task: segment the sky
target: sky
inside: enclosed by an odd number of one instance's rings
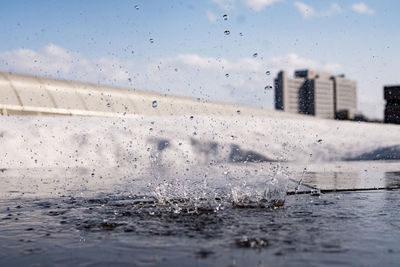
[[[2,0],[0,15],[0,70],[56,78],[77,80],[137,89],[254,106],[273,109],[273,80],[279,70],[285,70],[292,74],[294,70],[307,68],[344,75],[358,82],[358,109],[370,118],[383,118],[384,103],[382,86],[400,83],[400,21],[397,14],[400,9],[400,0],[370,0],[366,1],[340,0],[335,1],[321,0],[168,0],[51,0]]]

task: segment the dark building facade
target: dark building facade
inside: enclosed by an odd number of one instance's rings
[[[391,123],[400,124],[400,85],[395,85],[397,86],[385,86],[384,89],[384,97],[386,101],[385,112],[385,120],[384,118],[385,123]]]

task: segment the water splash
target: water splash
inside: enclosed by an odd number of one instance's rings
[[[160,116],[108,118],[68,117],[1,117],[0,130],[0,176],[1,180],[0,194],[7,197],[20,191],[49,196],[69,194],[88,195],[99,192],[124,193],[154,197],[160,203],[169,203],[181,200],[192,205],[204,205],[216,208],[234,204],[239,207],[243,203],[271,203],[277,200],[284,200],[285,188],[288,178],[295,178],[291,172],[283,167],[285,162],[314,162],[333,161],[389,145],[398,138],[397,130],[373,132],[375,125],[340,123],[332,120],[326,125],[317,120],[291,120],[251,116],[245,107],[238,117],[234,108],[231,116],[209,116],[195,115],[196,119],[192,120],[187,116]],[[331,129],[340,124],[341,132],[347,129],[351,136]],[[324,140],[324,145],[316,145],[316,134]],[[354,137],[369,133],[362,141]]]

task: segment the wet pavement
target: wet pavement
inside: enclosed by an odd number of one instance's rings
[[[172,199],[160,203],[151,195],[134,195],[123,192],[89,194],[81,196],[77,194],[66,194],[55,197],[27,196],[0,199],[0,263],[5,266],[16,265],[33,265],[38,266],[61,265],[99,266],[114,265],[152,266],[156,265],[171,266],[183,265],[212,266],[317,266],[325,265],[372,266],[397,266],[400,261],[400,214],[399,173],[391,171],[376,176],[375,185],[372,178],[363,184],[360,175],[354,175],[344,172],[309,172],[295,176],[303,179],[300,186],[297,179],[288,183],[289,190],[297,188],[296,194],[287,194],[283,207],[268,208],[257,206],[234,206],[232,200],[224,196],[200,199]],[[334,184],[344,185],[347,181],[349,192],[334,192]],[[318,184],[322,189],[320,194],[311,194],[307,190]],[[386,187],[381,190],[365,190],[380,183]],[[357,189],[356,185],[366,185]]]

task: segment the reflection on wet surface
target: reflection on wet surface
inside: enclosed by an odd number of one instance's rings
[[[365,171],[351,172],[308,172],[297,176],[302,178],[302,185],[306,186],[310,189],[315,188],[319,188],[322,192],[337,191],[369,190],[382,189],[400,189],[400,172],[380,172],[363,170]]]
[[[290,179],[284,188],[285,176],[267,176],[268,169],[280,173],[288,169],[276,163],[263,163],[228,166],[207,168],[207,180],[186,179],[181,182],[175,179],[159,181],[157,177],[143,179],[126,177],[117,171],[79,168],[71,169],[5,169],[0,174],[0,265],[133,265],[144,266],[163,265],[167,266],[190,265],[213,266],[266,266],[373,265],[396,266],[400,259],[399,241],[400,225],[400,173],[396,164],[379,163],[359,165],[339,162],[328,165],[307,166],[308,170],[301,166],[290,165],[295,171],[285,173]],[[366,190],[379,188],[385,190]]]
[[[176,203],[156,204],[153,198],[145,197],[100,195],[96,198],[76,198],[66,196],[48,199],[24,199],[2,200],[0,206],[0,231],[1,263],[6,264],[63,264],[104,265],[111,264],[156,265],[194,264],[227,266],[248,264],[255,265],[335,265],[339,264],[354,265],[396,265],[400,259],[399,241],[398,236],[400,229],[400,195],[396,191],[372,191],[322,194],[319,198],[308,195],[288,195],[284,208],[275,209],[251,208],[235,208],[230,205],[217,206],[212,203],[179,203],[182,212],[177,212]]]

